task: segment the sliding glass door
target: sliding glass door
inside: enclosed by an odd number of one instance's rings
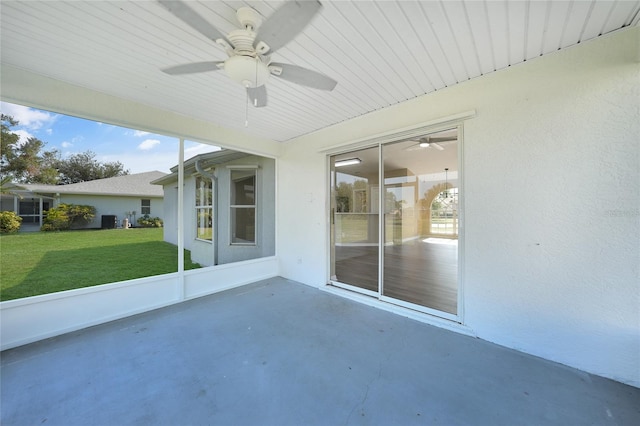
[[[416,144],[413,140],[394,143],[382,146],[382,156],[384,160],[384,189],[385,205],[382,295],[396,300],[429,308],[455,315],[457,311],[457,242],[457,204],[446,204],[453,209],[442,214],[443,199],[453,200],[449,197],[457,186],[457,138],[454,131],[434,136]],[[454,224],[456,232],[449,232]]]
[[[377,293],[379,278],[379,210],[378,147],[357,151],[344,155],[331,157],[331,236],[332,240],[331,265],[331,279],[346,284]]]
[[[457,128],[331,157],[331,196],[332,233],[331,279],[334,284],[354,287],[383,300],[419,310],[441,312],[447,318],[458,314],[458,175],[458,133]],[[352,160],[350,165],[343,165],[345,160]]]

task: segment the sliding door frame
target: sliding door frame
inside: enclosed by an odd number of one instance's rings
[[[348,153],[357,150],[376,147],[378,151],[379,184],[378,189],[378,291],[376,292],[333,280],[331,276],[332,249],[332,217],[331,200],[332,194],[331,179],[327,179],[327,207],[326,211],[328,215],[327,228],[328,253],[327,260],[327,284],[375,298],[381,301],[404,308],[463,324],[464,320],[464,283],[465,209],[464,200],[466,195],[465,191],[464,166],[464,120],[475,116],[475,110],[464,113],[434,121],[410,128],[359,140],[339,147],[334,147],[321,152],[326,155],[326,169],[331,175],[331,156]],[[449,313],[389,297],[384,295],[384,277],[385,211],[383,145],[413,137],[421,136],[457,128],[458,182],[459,193],[458,218],[457,307],[455,315]]]

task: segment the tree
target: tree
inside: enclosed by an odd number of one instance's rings
[[[53,184],[60,184],[60,178],[58,169],[61,158],[60,152],[56,149],[51,151],[46,151],[42,154],[40,163],[41,165],[39,173],[32,178],[32,183]]]
[[[44,149],[45,143],[34,137],[29,137],[25,143],[13,148],[13,157],[8,164],[7,171],[12,174],[16,182],[29,183],[36,183],[57,184],[57,178],[56,161],[43,162],[43,158],[54,159],[59,156],[58,151],[48,151],[44,153],[44,157],[40,152]]]
[[[14,195],[20,198],[20,199],[24,198],[19,193],[14,191],[14,187],[11,184],[11,176],[5,176],[0,178],[0,195]]]
[[[2,156],[3,163],[4,165],[5,158],[8,153],[12,152],[10,146],[18,144],[19,139],[19,135],[11,132],[10,128],[18,125],[18,121],[14,120],[13,117],[4,114],[0,114],[1,122],[1,148],[0,152]]]
[[[336,198],[336,208],[337,212],[354,212],[354,208],[357,208],[353,199],[354,195],[354,191],[367,191],[368,185],[367,180],[358,179],[351,183],[343,181],[339,182],[337,187],[335,196]],[[362,206],[358,207],[362,209]]]
[[[26,142],[20,144],[20,136],[16,133],[12,132],[11,128],[16,126],[20,123],[11,116],[2,114],[2,140],[0,166],[0,178],[6,178],[10,181],[21,183],[66,184],[76,183],[130,174],[121,162],[112,162],[100,163],[95,159],[96,153],[89,151],[72,155],[65,159],[61,158],[61,153],[57,150],[43,151],[46,143],[34,137],[28,138]]]
[[[8,177],[15,182],[28,183],[39,183],[56,184],[58,180],[57,177],[56,162],[59,157],[58,151],[45,151],[42,155],[41,153],[46,144],[37,138],[33,137],[29,137],[26,142],[20,144],[20,138],[18,134],[11,131],[11,127],[17,126],[19,122],[10,116],[2,114],[1,119],[2,123],[1,132],[2,141],[1,146],[0,173],[0,177],[4,179]]]
[[[129,171],[124,169],[124,165],[119,162],[114,162],[100,163],[95,158],[96,154],[90,150],[82,153],[72,155],[66,159],[58,161],[58,171],[60,178],[60,184],[69,184],[125,175],[129,174]]]

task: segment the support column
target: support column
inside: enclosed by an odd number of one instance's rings
[[[185,300],[184,265],[184,210],[184,139],[180,137],[179,144],[178,182],[178,204],[177,208],[178,240],[178,260],[179,292],[179,300]]]

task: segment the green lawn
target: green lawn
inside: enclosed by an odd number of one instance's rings
[[[177,247],[162,240],[162,228],[137,228],[131,229],[91,230],[56,232],[35,232],[0,236],[0,301],[8,300],[78,288],[168,273],[177,271],[178,257]],[[194,269],[200,266],[191,262],[190,252],[185,251],[185,269]]]

